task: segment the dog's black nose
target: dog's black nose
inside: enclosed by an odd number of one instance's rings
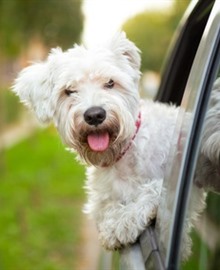
[[[101,107],[96,106],[89,108],[84,114],[84,120],[90,125],[94,125],[96,126],[102,123],[106,118],[106,111]]]

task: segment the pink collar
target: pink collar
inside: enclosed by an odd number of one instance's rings
[[[129,149],[131,147],[132,143],[134,140],[138,132],[141,125],[141,111],[140,113],[139,111],[138,118],[135,123],[136,129],[135,133],[132,138],[127,147],[121,152],[116,160],[116,162],[120,160],[126,153]]]

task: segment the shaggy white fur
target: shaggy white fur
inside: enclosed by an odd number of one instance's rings
[[[47,122],[53,121],[64,143],[78,154],[78,159],[88,165],[87,172],[86,188],[88,196],[88,202],[85,207],[84,211],[92,216],[96,221],[101,243],[105,248],[113,250],[135,242],[138,237],[156,216],[170,146],[174,147],[173,135],[179,109],[174,106],[170,106],[150,101],[141,101],[139,97],[138,86],[140,75],[140,58],[139,51],[134,44],[127,39],[124,33],[120,33],[111,40],[102,46],[88,49],[78,45],[64,52],[60,49],[53,49],[45,62],[37,63],[24,69],[19,75],[14,84],[13,90],[23,102],[33,109],[40,121]],[[166,243],[171,216],[169,209],[165,209],[160,218],[161,240]],[[191,220],[187,220],[183,245],[183,257],[187,257],[190,252],[190,240],[188,233],[191,226]],[[196,188],[196,192],[198,199],[196,204],[201,208],[200,199],[204,201],[203,190]],[[172,193],[168,198],[174,198]],[[192,212],[197,210],[192,207]],[[193,220],[196,215],[192,214]]]

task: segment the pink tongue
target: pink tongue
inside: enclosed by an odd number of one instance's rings
[[[93,151],[100,152],[104,151],[108,148],[109,144],[109,136],[108,132],[104,133],[93,133],[89,135],[88,135],[87,139],[89,146]]]

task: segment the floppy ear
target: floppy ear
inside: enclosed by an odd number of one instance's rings
[[[112,50],[118,55],[120,54],[121,55],[125,56],[128,60],[130,64],[133,68],[138,70],[140,69],[141,61],[140,52],[141,52],[135,45],[135,44],[126,38],[126,33],[124,32],[118,32],[113,38],[110,45]]]
[[[37,117],[40,121],[45,123],[49,122],[52,118],[54,113],[54,109],[52,105],[51,99],[52,85],[52,81],[50,78],[50,76],[48,64],[43,62],[44,63],[36,63],[22,70],[18,76],[11,90],[16,93],[24,104],[33,109]]]

